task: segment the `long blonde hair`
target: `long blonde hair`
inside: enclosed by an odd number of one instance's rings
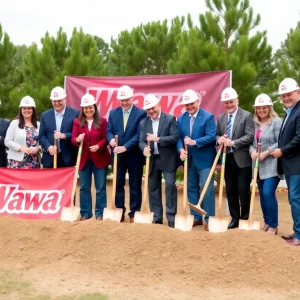
[[[273,106],[271,105],[267,106],[269,107],[268,121],[267,123],[271,124],[273,118],[278,117],[278,115],[273,108]],[[258,107],[255,107],[254,116],[254,120],[257,124],[261,124],[261,120],[257,113],[256,108]]]

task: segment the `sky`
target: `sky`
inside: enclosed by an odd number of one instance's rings
[[[148,0],[150,1],[136,0],[75,0],[71,1],[63,0],[52,0],[48,1],[44,0],[1,0],[0,21],[3,30],[9,35],[12,42],[17,45],[24,44],[28,46],[35,42],[40,43],[40,39],[44,36],[47,30],[53,36],[57,36],[55,35],[61,25],[66,33],[70,36],[74,27],[82,27],[84,32],[90,34],[99,36],[109,43],[111,38],[117,38],[119,33],[124,30],[130,30],[138,25],[153,21],[157,21],[166,19],[170,20],[177,16],[186,16],[190,12],[195,24],[199,24],[198,19],[199,14],[207,11],[204,0]],[[300,0],[250,0],[250,4],[253,9],[255,14],[259,13],[261,16],[261,24],[256,30],[267,30],[268,41],[272,46],[274,51],[278,49],[281,43],[285,40],[290,29],[296,27],[298,21],[300,21]]]

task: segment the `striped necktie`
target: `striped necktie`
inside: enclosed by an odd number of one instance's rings
[[[125,131],[129,116],[129,112],[128,111],[124,111],[123,117],[124,131]]]
[[[229,139],[231,139],[231,133],[232,119],[232,115],[229,115],[228,118],[227,124],[226,133]]]
[[[190,118],[190,137],[192,134],[192,132],[195,118],[196,117],[192,116]]]

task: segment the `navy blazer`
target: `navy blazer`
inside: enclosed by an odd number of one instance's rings
[[[7,120],[0,118],[0,167],[7,167],[7,157],[6,148],[4,144],[4,142],[6,134],[8,128],[10,123]]]
[[[279,135],[278,143],[278,147],[281,151],[283,155],[282,157],[278,159],[278,173],[288,175],[300,175],[300,99],[294,107],[287,120],[285,124],[286,115],[282,124]]]
[[[123,117],[123,112],[121,107],[119,107],[110,111],[109,115],[107,128],[106,135],[108,143],[113,139],[115,135],[118,135],[118,146],[124,146],[127,150],[127,151],[118,155],[118,162],[125,159],[129,165],[144,165],[145,161],[143,154],[139,149],[140,123],[147,115],[145,110],[143,110],[133,105],[128,119],[126,127],[124,132]],[[113,164],[113,148],[111,148],[111,164]]]
[[[188,146],[188,150],[189,160],[193,159],[194,162],[198,169],[202,169],[211,168],[215,158],[216,154],[215,144],[216,130],[216,126],[213,114],[209,113],[209,112],[202,109],[199,109],[198,113],[193,126],[192,134],[190,136],[190,117],[188,112],[186,112],[179,117],[177,123],[179,131],[180,137],[177,143],[177,150],[184,149],[184,141],[185,135],[196,141],[196,146]]]
[[[164,170],[168,172],[175,172],[179,164],[179,158],[178,153],[176,147],[179,136],[179,134],[176,122],[176,118],[172,115],[161,112],[158,129],[157,135],[160,139],[160,143],[157,143],[159,153],[161,158],[161,162]],[[153,134],[152,120],[149,116],[140,122],[140,136],[139,147],[143,153],[145,147],[147,147],[147,133]],[[149,173],[150,175],[152,170],[153,164],[153,157],[151,154],[150,161],[150,168]],[[154,144],[153,142],[150,143],[151,153],[152,155],[154,152]]]
[[[46,167],[52,166],[53,161],[53,156],[48,152],[48,148],[54,144],[54,132],[56,129],[55,113],[53,108],[46,111],[41,114],[39,134],[39,142],[43,149],[42,164]],[[62,158],[64,162],[67,166],[74,166],[76,161],[76,149],[73,145],[71,141],[72,130],[74,119],[79,116],[79,111],[67,106],[66,107],[62,122],[60,132],[66,134],[66,139],[60,140],[60,145]]]

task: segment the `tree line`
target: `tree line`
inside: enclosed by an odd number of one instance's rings
[[[110,43],[106,43],[101,37],[88,34],[75,27],[70,38],[61,26],[55,36],[50,36],[48,32],[41,39],[41,47],[34,43],[28,47],[24,45],[15,45],[10,41],[9,34],[4,32],[0,22],[0,97],[1,103],[0,116],[6,118],[14,118],[18,110],[18,106],[21,98],[26,95],[31,95],[36,101],[38,114],[52,106],[49,98],[50,92],[53,87],[58,85],[63,86],[65,76],[117,76],[178,74],[226,70],[232,70],[232,84],[239,94],[240,104],[243,108],[251,111],[255,97],[262,92],[269,94],[275,104],[275,108],[278,112],[282,112],[282,107],[276,92],[280,81],[286,77],[291,77],[300,82],[300,21],[288,32],[285,40],[281,42],[280,48],[274,54],[267,38],[267,31],[257,31],[257,27],[260,23],[261,19],[260,15],[254,13],[249,0],[206,0],[207,11],[199,15],[198,22],[194,23],[190,15],[172,18],[171,22],[167,20],[151,22],[137,26],[130,31],[126,30],[120,32],[117,38],[112,38]]]

